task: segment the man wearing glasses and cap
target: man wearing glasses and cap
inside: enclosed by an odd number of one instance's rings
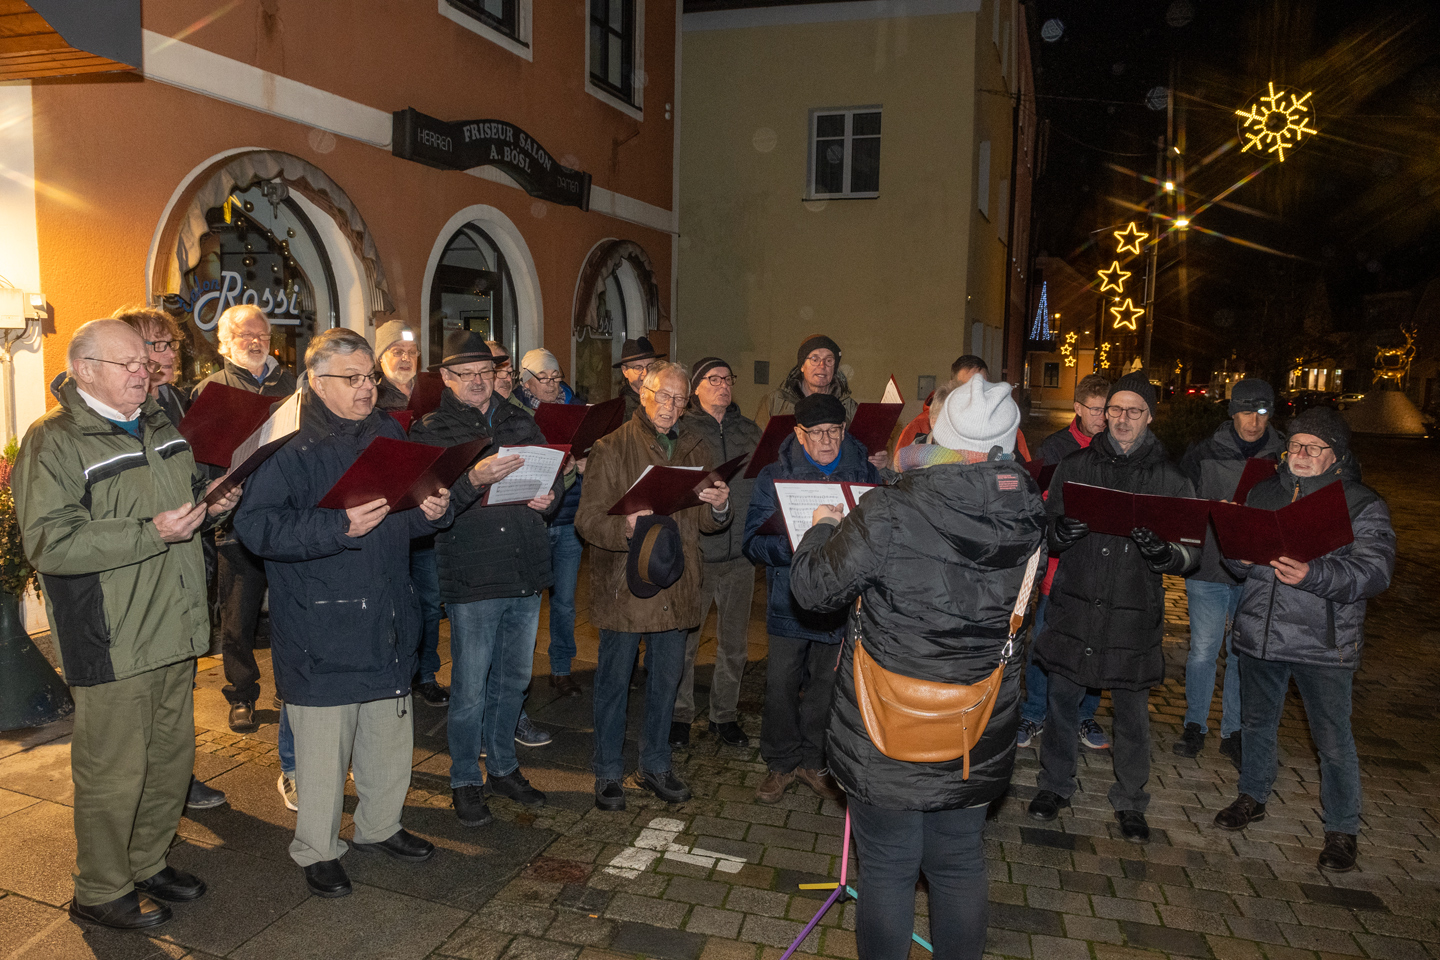
[[[1204,746],[1215,688],[1217,654],[1230,638],[1223,683],[1219,751],[1240,770],[1242,753],[1240,679],[1231,631],[1242,587],[1223,562],[1213,528],[1207,531],[1200,568],[1186,580],[1190,627],[1190,640],[1185,672],[1186,707],[1182,737],[1171,746],[1175,755],[1194,758]],[[1211,437],[1190,446],[1179,464],[1203,499],[1232,500],[1249,458],[1280,460],[1284,441],[1269,423],[1275,400],[1273,389],[1264,379],[1245,378],[1232,385],[1228,409],[1230,420],[1220,425]]]
[[[647,373],[657,361],[664,358],[666,354],[658,352],[647,337],[642,336],[636,339],[628,339],[623,342],[621,360],[611,366],[621,369],[624,380],[621,389],[621,394],[625,399],[625,422],[629,421],[641,405],[640,392]]]

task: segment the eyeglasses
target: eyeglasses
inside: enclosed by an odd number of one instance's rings
[[[733,386],[736,382],[738,378],[733,374],[728,376],[716,375],[707,376],[703,378],[706,383],[715,388],[719,388],[726,385]]]
[[[843,437],[845,430],[844,425],[833,425],[821,427],[811,428],[800,427],[806,436],[812,439],[828,441],[838,441]]]
[[[500,370],[495,372],[495,377],[497,381],[502,380],[510,380],[514,379],[515,375],[513,371],[506,369],[508,370]]]
[[[1138,419],[1148,413],[1148,409],[1141,407],[1133,407],[1127,408],[1116,405],[1106,406],[1106,413],[1109,418],[1118,420],[1124,418],[1133,420]]]
[[[563,379],[561,374],[557,373],[549,376],[537,375],[532,374],[532,379],[539,383],[548,384],[546,385],[558,383]]]
[[[1324,451],[1332,449],[1330,446],[1323,444],[1313,444],[1301,443],[1294,441],[1290,441],[1287,445],[1287,451],[1290,455],[1294,456],[1303,454],[1308,457],[1317,458],[1321,456]]]
[[[818,351],[812,353],[805,358],[805,363],[812,363],[821,366],[833,366],[836,361],[835,355],[827,350],[822,352]]]
[[[497,371],[491,370],[492,371],[470,372],[462,373],[451,370],[447,371],[450,376],[464,383],[470,383],[479,380],[494,381],[497,377]]]
[[[159,340],[157,341],[145,340],[146,347],[156,353],[166,353],[177,349],[182,341],[178,340]]]
[[[326,375],[322,374],[317,376],[324,378],[332,378],[345,380],[352,389],[358,389],[367,381],[373,384],[378,384],[383,376],[381,373],[377,373],[345,375]]]
[[[650,391],[658,406],[663,407],[673,407],[682,408],[688,403],[688,398],[683,395],[674,395],[666,393],[660,393],[652,390]]]
[[[91,357],[83,357],[87,360],[122,366],[131,374],[139,373],[142,369],[148,373],[153,373],[160,369],[160,364],[147,360],[115,361]]]
[[[1105,405],[1090,406],[1077,403],[1082,409],[1093,415],[1097,415],[1105,412],[1106,408]]]
[[[648,372],[651,367],[657,361],[651,360],[645,361],[633,361],[622,363],[621,367],[623,371],[629,372],[644,371]]]
[[[264,334],[245,334],[236,332],[230,335],[228,339],[232,342],[239,343],[268,343],[270,339],[270,335],[268,332]]]

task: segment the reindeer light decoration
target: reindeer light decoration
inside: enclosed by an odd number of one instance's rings
[[[1401,327],[1400,331],[1405,339],[1404,345],[1399,347],[1377,347],[1377,354],[1373,369],[1376,381],[1389,381],[1395,383],[1395,388],[1403,390],[1405,380],[1408,376],[1410,366],[1416,352],[1415,341],[1417,329],[1413,323]]]

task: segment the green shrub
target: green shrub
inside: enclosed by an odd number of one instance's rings
[[[1225,405],[1206,398],[1196,397],[1181,397],[1168,404],[1168,409],[1162,409],[1151,428],[1163,444],[1172,459],[1178,461],[1184,454],[1190,445],[1212,435],[1217,427],[1226,420]]]

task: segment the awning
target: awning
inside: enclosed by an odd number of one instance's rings
[[[101,2],[76,2],[72,0],[0,0],[0,81],[137,70],[142,66],[142,33],[140,0],[105,0]]]

